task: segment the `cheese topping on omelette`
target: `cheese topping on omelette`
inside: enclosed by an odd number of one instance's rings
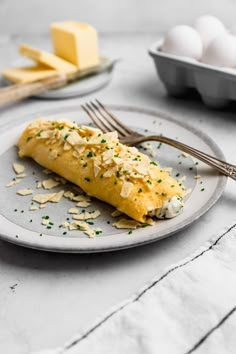
[[[98,129],[86,126],[80,126],[74,122],[63,119],[52,121],[38,119],[29,124],[21,136],[18,143],[20,157],[27,156],[32,158],[40,164],[81,187],[87,194],[93,196],[114,206],[119,210],[134,219],[141,222],[151,222],[150,217],[168,218],[178,215],[183,206],[183,189],[175,179],[166,171],[159,168],[157,162],[151,161],[147,155],[143,154],[137,149],[120,143],[116,132],[103,133]]]

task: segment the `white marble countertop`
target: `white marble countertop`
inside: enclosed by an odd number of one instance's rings
[[[216,205],[196,222],[187,228],[167,239],[141,247],[122,251],[100,254],[56,254],[30,250],[0,241],[0,352],[6,354],[21,354],[40,349],[60,346],[74,334],[88,327],[97,317],[141,287],[144,283],[152,278],[157,271],[186,256],[198,248],[217,231],[235,218],[236,183],[229,180],[225,191]],[[113,57],[122,57],[122,61],[116,68],[112,82],[106,88],[85,98],[78,98],[61,101],[51,101],[31,99],[0,110],[0,132],[24,121],[28,114],[55,107],[81,103],[86,99],[96,97],[107,103],[142,107],[167,112],[182,122],[186,122],[205,131],[222,149],[228,161],[236,164],[235,130],[236,124],[235,106],[226,111],[216,111],[208,109],[198,99],[182,100],[167,97],[163,86],[157,77],[151,58],[147,55],[147,48],[159,37],[156,33],[136,34],[124,34],[101,35],[101,48],[103,53]],[[21,38],[15,37],[0,37],[0,69],[13,63],[17,56],[17,45],[24,41],[46,49],[49,42],[48,37],[27,37]]]

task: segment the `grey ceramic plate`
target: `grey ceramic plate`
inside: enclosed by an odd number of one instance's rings
[[[200,162],[193,161],[191,157],[185,157],[176,149],[163,145],[153,144],[153,150],[157,155],[151,159],[157,159],[162,167],[173,166],[173,175],[179,178],[186,176],[185,186],[193,190],[186,199],[184,213],[173,219],[158,221],[155,225],[135,230],[131,233],[126,230],[116,230],[111,225],[115,219],[110,215],[114,208],[94,199],[88,211],[97,209],[101,210],[101,216],[94,221],[94,227],[100,227],[104,232],[92,240],[79,231],[68,231],[65,235],[65,230],[59,227],[62,222],[71,217],[67,212],[70,207],[74,206],[72,202],[64,198],[59,204],[48,203],[47,207],[38,211],[29,211],[31,204],[31,196],[22,197],[16,194],[17,189],[32,188],[36,194],[49,192],[36,189],[36,182],[47,178],[40,167],[31,160],[27,159],[19,160],[17,156],[17,150],[14,145],[26,124],[1,135],[0,144],[0,238],[16,244],[36,249],[59,252],[98,252],[116,250],[141,245],[167,237],[187,226],[204,214],[219,198],[224,188],[226,181],[226,177],[222,176]],[[173,119],[156,112],[135,108],[116,106],[110,106],[113,112],[122,120],[131,127],[147,134],[163,134],[182,141],[208,153],[223,159],[224,157],[218,146],[204,133],[189,126],[181,124]],[[70,108],[60,108],[56,111],[39,113],[41,117],[54,118],[66,117],[84,124],[92,124],[77,105]],[[27,176],[17,185],[9,188],[5,187],[15,176],[12,167],[12,163],[18,161],[24,164]],[[47,215],[53,223],[51,230],[41,225],[42,217]],[[63,188],[64,190],[71,189],[72,185],[66,184]],[[27,117],[27,121],[35,119],[35,115]],[[194,175],[201,175],[201,179],[194,179]],[[53,191],[61,190],[61,187],[56,187]],[[147,154],[149,150],[140,149]]]
[[[112,77],[112,71],[108,71],[89,77],[88,77],[79,81],[71,83],[65,87],[55,90],[50,90],[37,95],[37,97],[48,99],[63,99],[67,98],[78,97],[86,95],[103,88],[104,87],[109,83]]]
[[[109,70],[83,79],[69,84],[65,87],[58,89],[54,90],[50,90],[37,95],[35,96],[45,99],[64,99],[68,98],[79,97],[89,94],[102,88],[109,84],[112,78],[113,70]],[[2,77],[0,80],[0,86],[5,86],[11,84],[11,83]],[[12,66],[12,67],[25,65],[25,61],[21,60],[17,60]]]

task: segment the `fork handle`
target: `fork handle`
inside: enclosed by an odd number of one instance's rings
[[[210,155],[199,150],[177,141],[163,136],[145,136],[135,139],[135,144],[137,144],[146,141],[157,141],[169,145],[189,154],[190,155],[195,157],[208,165],[209,165],[217,170],[223,174],[235,180],[236,180],[236,166],[228,163],[222,160],[216,158]]]

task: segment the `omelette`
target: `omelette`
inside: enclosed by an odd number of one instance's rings
[[[104,133],[98,129],[81,125],[66,119],[54,120],[47,120],[39,118],[29,124],[23,132],[17,144],[20,157],[30,157],[42,166],[63,177],[81,188],[88,194],[115,207],[121,212],[142,223],[150,223],[152,217],[163,218],[170,218],[179,214],[183,207],[183,189],[170,173],[160,168],[157,162],[153,161],[146,155],[141,153],[137,148],[124,145],[119,141],[117,132]]]

